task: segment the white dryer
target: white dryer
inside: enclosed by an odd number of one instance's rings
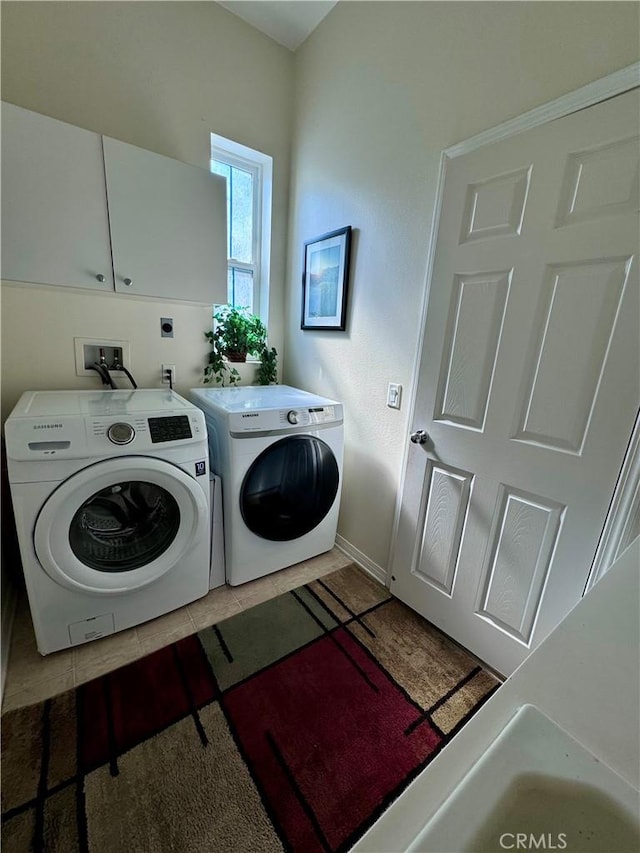
[[[8,472],[24,574],[39,652],[46,654],[140,624],[204,596],[209,591],[211,518],[207,434],[202,412],[171,390],[143,389],[131,391],[25,392],[5,423]]]
[[[204,410],[209,438],[211,468],[222,480],[226,577],[229,584],[236,586],[330,550],[335,542],[342,483],[343,445],[343,406],[338,402],[287,386],[274,385],[258,387],[239,387],[190,390],[191,401]]]

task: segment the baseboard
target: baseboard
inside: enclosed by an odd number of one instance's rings
[[[1,624],[0,655],[0,708],[3,700],[11,641],[17,602],[17,595],[13,584],[7,583],[2,591]]]
[[[387,571],[382,567],[370,559],[363,553],[339,534],[336,537],[336,547],[349,557],[361,568],[385,587],[389,586]]]

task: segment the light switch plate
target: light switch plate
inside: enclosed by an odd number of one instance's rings
[[[402,385],[394,383],[388,383],[387,402],[387,406],[397,409],[400,409],[401,403]]]

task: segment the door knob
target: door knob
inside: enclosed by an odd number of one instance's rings
[[[96,277],[97,281],[101,283],[105,281],[105,276],[102,274],[97,274]]]
[[[426,443],[429,439],[428,433],[424,430],[421,429],[411,433],[410,438],[411,442],[422,445]]]
[[[123,281],[126,286],[131,286],[132,284],[132,279],[128,278],[124,278]]]

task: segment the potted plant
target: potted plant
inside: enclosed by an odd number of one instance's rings
[[[244,308],[224,306],[214,314],[214,330],[205,332],[205,336],[212,346],[204,372],[204,382],[225,385],[225,380],[230,385],[236,385],[240,380],[240,375],[232,364],[246,361],[247,356],[256,356],[261,360],[256,377],[257,384],[266,385],[277,382],[277,353],[275,348],[267,346],[267,329],[258,316],[251,314]]]

